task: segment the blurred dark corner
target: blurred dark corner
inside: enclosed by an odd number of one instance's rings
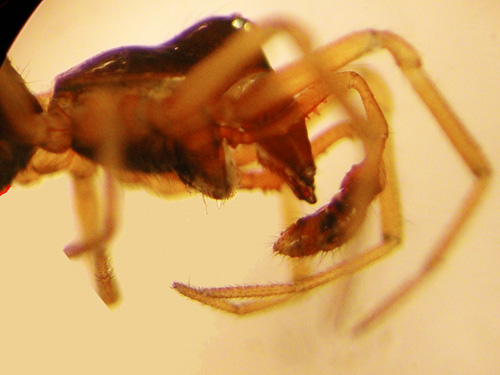
[[[18,34],[30,16],[41,2],[41,0],[0,0],[0,23],[1,27],[0,36],[0,64],[4,60],[9,49]]]

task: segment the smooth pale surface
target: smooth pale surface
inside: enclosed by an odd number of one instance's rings
[[[395,106],[391,120],[404,207],[405,243],[397,254],[354,277],[342,315],[337,307],[343,284],[332,284],[273,310],[239,319],[182,298],[168,287],[175,280],[210,286],[287,280],[287,262],[271,255],[271,244],[283,227],[276,195],[240,194],[220,207],[196,195],[182,200],[163,200],[139,190],[125,191],[120,232],[112,246],[124,300],[120,308],[111,313],[92,291],[82,265],[67,260],[61,249],[75,237],[70,184],[65,175],[49,179],[33,188],[16,187],[0,198],[2,257],[0,264],[0,294],[2,309],[0,324],[0,374],[107,374],[377,374],[491,374],[500,372],[500,281],[497,227],[499,222],[499,184],[496,178],[481,205],[454,247],[446,264],[407,301],[371,331],[356,340],[349,335],[350,323],[369,309],[418,266],[463,197],[472,179],[390,60],[382,53],[363,60],[362,64],[379,68],[393,93]],[[421,52],[428,72],[485,151],[497,171],[500,159],[499,110],[500,6],[497,1],[422,1],[411,5],[398,1],[294,1],[134,1],[108,2],[101,0],[47,0],[11,52],[12,61],[36,92],[50,89],[55,75],[105,49],[122,45],[160,43],[206,16],[238,12],[254,20],[287,15],[305,24],[319,46],[352,31],[372,27],[389,29],[409,39]],[[321,204],[336,191],[341,173],[350,167],[349,144],[342,144],[319,164],[318,177]],[[357,248],[377,235],[375,228],[369,229],[351,247]],[[377,210],[373,209],[368,218],[376,226]],[[336,329],[335,320],[345,322]],[[326,255],[323,265],[332,260]]]

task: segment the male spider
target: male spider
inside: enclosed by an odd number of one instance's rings
[[[298,220],[282,233],[274,245],[274,252],[293,257],[303,257],[335,249],[350,239],[359,228],[371,203],[378,198],[381,207],[382,239],[381,243],[322,272],[284,284],[206,288],[196,288],[177,282],[172,287],[186,296],[217,308],[239,314],[251,312],[357,271],[390,253],[401,241],[402,229],[397,186],[387,123],[369,87],[357,73],[338,70],[352,61],[376,49],[387,49],[442,128],[476,179],[466,199],[422,269],[360,324],[366,325],[405,295],[438,265],[485,190],[491,170],[481,151],[423,71],[418,54],[405,40],[387,31],[367,30],[351,34],[316,51],[311,51],[306,34],[291,21],[276,20],[256,25],[239,16],[208,18],[158,47],[125,47],[105,52],[59,75],[50,102],[43,109],[7,60],[0,69],[0,189],[13,181],[27,184],[45,174],[67,169],[74,181],[77,213],[82,229],[82,239],[64,249],[68,257],[87,252],[93,256],[98,293],[108,305],[119,298],[105,248],[114,231],[115,201],[114,184],[116,180],[139,184],[165,195],[183,191],[186,186],[215,199],[227,199],[238,189],[280,190],[285,183],[298,198],[314,204],[314,159],[343,137],[357,137],[363,142],[365,158],[347,173],[337,194],[315,213]],[[272,71],[262,53],[261,45],[278,32],[288,33],[304,53],[304,59],[277,71]],[[349,115],[349,120],[332,126],[312,140],[308,138],[305,118],[328,98],[339,101]],[[99,207],[94,184],[97,163],[106,173],[106,215],[102,229],[94,219]],[[362,116],[344,97],[351,88],[359,93],[366,114]],[[264,303],[235,304],[230,300],[254,297],[275,297]],[[257,170],[244,169],[256,160],[264,168]]]

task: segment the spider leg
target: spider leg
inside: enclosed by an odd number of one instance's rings
[[[96,248],[99,248],[105,245],[113,236],[116,230],[116,220],[118,208],[117,195],[117,183],[112,170],[105,168],[104,193],[104,218],[103,223],[98,231],[88,231],[81,241],[77,241],[67,245],[64,249],[64,253],[69,257],[73,257]]]
[[[379,179],[380,172],[385,179],[385,187],[380,195],[380,199],[382,222],[382,242],[366,253],[354,256],[320,273],[305,277],[286,284],[279,284],[216,288],[195,288],[176,282],[173,287],[181,293],[191,298],[220,309],[238,314],[247,314],[278,303],[296,294],[319,286],[343,276],[354,273],[359,269],[391,252],[400,241],[402,228],[399,199],[393,162],[391,155],[392,150],[390,146],[384,149],[387,126],[385,119],[367,85],[357,74],[350,72],[338,73],[345,86],[344,89],[353,88],[359,92],[366,110],[368,121],[371,125],[371,130],[360,129],[359,124],[345,123],[329,128],[312,141],[314,155],[318,156],[339,139],[356,135],[368,143],[364,136],[377,137],[383,141],[378,143],[378,147],[372,146],[366,146],[367,155],[361,166]],[[256,297],[273,297],[267,300],[240,304],[234,303],[229,299],[242,298],[254,298]],[[378,156],[383,159],[383,173],[379,170],[381,161]]]
[[[383,31],[368,30],[352,34],[314,53],[313,59],[323,65],[320,69],[335,71],[350,62],[378,48],[385,48],[393,55],[397,64],[437,121],[476,179],[451,222],[418,273],[408,280],[356,327],[359,331],[365,329],[378,318],[385,315],[387,311],[406,296],[443,262],[450,246],[460,232],[484,193],[490,179],[491,169],[487,160],[476,143],[422,69],[419,55],[408,43],[395,34]],[[173,286],[182,293],[188,292],[192,298],[204,295],[199,299],[208,300],[216,298],[237,298],[289,294],[310,289],[340,277],[357,271],[387,254],[399,243],[401,236],[401,220],[391,153],[390,140],[383,155],[387,185],[380,195],[383,235],[382,243],[364,253],[345,260],[331,269],[294,283],[265,286],[236,287],[209,289],[196,289],[177,283]],[[262,82],[262,95],[254,95],[244,106],[258,112],[263,109],[267,100],[280,100],[271,93],[270,87],[280,87],[285,91],[283,95],[301,91],[313,82],[309,67],[302,64],[297,64],[279,74],[267,76],[267,82]],[[330,82],[331,87],[336,87],[336,83]],[[254,311],[245,307],[244,312]]]
[[[93,167],[90,175],[86,172],[83,177],[76,173],[75,158],[71,151],[67,151],[71,143],[71,120],[60,110],[52,110],[45,112],[35,97],[28,90],[21,76],[17,73],[7,59],[0,68],[0,120],[2,131],[15,138],[19,138],[24,142],[44,149],[38,149],[26,169],[16,177],[16,182],[27,183],[35,180],[44,174],[49,174],[69,167],[71,162],[73,170],[72,174],[75,185],[75,201],[83,235],[84,241],[68,247],[66,253],[72,255],[89,249],[92,258],[98,293],[107,305],[118,301],[118,293],[112,274],[112,270],[103,245],[112,234],[114,229],[115,205],[115,195],[112,184],[111,177],[107,177],[108,189],[106,196],[108,205],[104,228],[101,235],[96,235],[95,226],[95,216],[97,209],[97,199],[93,182]],[[53,154],[46,151],[57,152]]]
[[[210,107],[215,98],[219,98],[237,81],[241,78],[244,72],[262,58],[262,45],[274,35],[284,30],[291,35],[295,41],[305,52],[309,51],[309,39],[306,34],[289,22],[278,23],[267,23],[257,27],[246,23],[242,31],[237,33],[216,50],[191,69],[183,82],[177,87],[175,96],[167,101],[169,108],[168,118],[183,119],[192,117],[193,113],[199,113],[200,109]],[[284,100],[288,101],[291,96],[287,94]],[[155,123],[162,124],[161,118]],[[160,109],[161,117],[164,115]]]
[[[81,159],[73,162],[70,168],[74,191],[74,203],[76,214],[83,240],[75,246],[85,246],[85,255],[87,255],[90,262],[90,269],[94,278],[95,290],[102,300],[109,306],[119,301],[120,297],[119,289],[114,274],[111,262],[107,253],[106,242],[101,240],[98,233],[102,233],[101,223],[96,219],[101,216],[100,207],[96,186],[96,167],[89,161]],[[107,215],[105,220],[113,220],[114,218]],[[105,227],[110,225],[105,223]]]
[[[51,153],[39,148],[31,159],[26,169],[17,174],[15,183],[26,184],[34,182],[43,176],[65,170],[69,172],[73,180],[74,202],[76,215],[84,243],[86,238],[95,238],[100,229],[98,217],[100,216],[98,199],[95,184],[95,180],[97,168],[95,164],[70,150],[60,154]],[[90,272],[93,274],[96,292],[107,305],[111,305],[119,301],[119,292],[110,260],[102,241],[89,248],[85,248],[90,264]]]
[[[358,330],[367,329],[379,316],[384,316],[389,309],[404,298],[430,274],[442,264],[452,244],[477,205],[485,191],[491,176],[491,168],[486,158],[477,144],[423,70],[419,55],[411,45],[395,34],[384,31],[367,30],[350,35],[339,42],[320,51],[321,59],[342,65],[356,58],[377,48],[387,49],[393,56],[398,66],[410,82],[416,92],[434,116],[442,129],[475,178],[474,182],[449,225],[418,272],[406,281],[389,297],[357,326]]]
[[[407,78],[419,96],[433,115],[477,180],[476,185],[487,185],[488,178],[491,173],[491,167],[475,141],[451,109],[422,68],[422,63],[416,50],[407,42],[397,35],[387,31],[367,30],[354,33],[316,51],[312,54],[310,59],[317,62],[313,65],[322,71],[322,75],[332,87],[336,87],[335,77],[326,73],[330,71],[335,71],[366,54],[379,49],[386,49],[392,54],[398,66]],[[311,75],[310,64],[295,64],[277,74],[268,75],[258,83],[259,89],[255,89],[252,96],[248,100],[239,102],[235,111],[260,112],[270,105],[289,95],[303,90],[317,79]],[[278,87],[281,89],[273,92],[270,87]],[[477,188],[481,191],[485,188]]]
[[[240,315],[243,315],[264,309],[277,305],[284,302],[300,292],[295,290],[281,291],[278,293],[272,291],[261,293],[264,289],[286,287],[288,284],[263,285],[259,285],[251,287],[246,286],[240,287],[239,286],[222,288],[196,288],[179,282],[175,282],[172,287],[182,294],[192,299],[221,310]],[[253,189],[270,190],[280,191],[285,183],[276,175],[265,169],[260,169],[253,171],[240,171],[240,188],[249,190]],[[340,123],[327,129],[311,141],[314,156],[316,157],[322,154],[335,143],[344,138],[352,138],[354,135],[351,126],[347,123]],[[304,263],[294,263],[292,269],[295,281],[297,275],[304,275]],[[248,298],[258,297],[250,302],[236,303],[230,301],[230,299],[243,298],[247,297],[248,288],[253,288]],[[256,299],[259,297],[271,297],[266,299]],[[258,288],[261,291],[256,293],[254,288]],[[288,217],[287,222],[291,221]]]
[[[121,112],[116,111],[119,103],[123,101],[122,97],[108,90],[98,90],[87,98],[82,99],[85,105],[79,105],[77,110],[73,111],[72,116],[75,132],[80,132],[80,136],[91,133],[101,142],[96,152],[96,162],[103,165],[104,175],[103,197],[104,217],[99,231],[88,232],[92,234],[66,246],[64,251],[67,256],[72,257],[87,251],[104,246],[112,237],[116,230],[116,217],[118,217],[118,189],[116,176],[123,167],[124,163],[122,153],[124,138],[124,129],[120,128]]]

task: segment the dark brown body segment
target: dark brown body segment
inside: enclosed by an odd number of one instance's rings
[[[90,91],[95,87],[138,87],[159,85],[166,79],[188,75],[190,69],[219,47],[238,29],[234,20],[244,20],[238,16],[210,18],[193,26],[170,41],[154,47],[131,46],[118,48],[101,54],[73,68],[57,77],[53,105],[57,105],[58,99],[67,98],[76,106],[81,94]],[[128,140],[124,147],[124,161],[127,169],[151,173],[161,173],[175,171],[181,180],[187,185],[198,189],[200,180],[209,185],[213,186],[212,193],[202,192],[215,198],[225,198],[232,195],[231,172],[225,170],[231,162],[226,152],[218,130],[219,125],[212,120],[204,129],[194,136],[210,140],[209,144],[196,150],[187,147],[188,139],[173,139],[162,133],[153,123],[148,134],[138,139]],[[314,203],[314,177],[315,167],[304,119],[291,126],[287,134],[267,137],[263,140],[256,141],[260,163],[280,176],[300,198]],[[94,146],[82,141],[76,133],[72,142],[72,148],[84,156],[95,159],[97,151]],[[262,126],[268,121],[285,114],[288,106],[294,101],[290,97],[290,103],[281,108],[274,109],[272,114],[267,113],[250,125],[251,128]],[[271,69],[263,55],[258,61],[247,70],[247,74],[267,71]]]
[[[226,39],[239,29],[233,27],[233,20],[238,16],[216,17],[199,22],[175,37],[171,40],[157,46],[150,47],[142,46],[132,46],[122,47],[105,52],[94,57],[58,76],[54,91],[76,90],[80,87],[91,85],[93,81],[101,82],[103,78],[121,76],[125,79],[139,75],[147,76],[157,73],[168,75],[184,75],[195,65],[223,44]],[[263,69],[271,69],[263,57],[255,66]]]

